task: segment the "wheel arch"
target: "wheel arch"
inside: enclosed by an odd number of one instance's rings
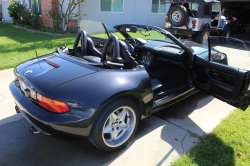
[[[116,94],[115,94],[108,99],[103,102],[102,103],[99,108],[100,108],[99,112],[100,111],[105,107],[107,106],[115,100],[119,100],[126,99],[131,101],[135,104],[136,104],[137,107],[139,111],[140,115],[143,115],[147,107],[147,105],[151,105],[149,101],[149,103],[144,103],[142,98],[138,97],[140,96],[134,95],[133,91],[132,93],[130,92],[124,92]],[[153,100],[153,98],[151,99]],[[153,103],[153,101],[151,102]]]
[[[208,22],[204,22],[201,26],[200,31],[203,31],[204,28],[208,28],[210,31],[210,24]]]

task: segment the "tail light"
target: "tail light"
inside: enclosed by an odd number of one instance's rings
[[[196,24],[196,20],[194,19],[192,19],[192,23],[193,25]]]
[[[227,56],[223,53],[218,53],[214,55],[213,54],[213,59],[216,60],[222,60]]]
[[[166,16],[165,21],[165,22],[169,22],[168,16]]]
[[[68,106],[65,103],[58,101],[47,98],[42,95],[38,93],[37,94],[37,99],[40,106],[50,111],[57,113],[61,113],[68,112],[70,110]]]

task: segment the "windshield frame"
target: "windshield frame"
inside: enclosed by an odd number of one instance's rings
[[[131,38],[131,37],[128,33],[124,31],[120,31],[121,27],[136,27],[142,29],[154,30],[164,35],[174,42],[174,44],[178,45],[179,46],[184,50],[191,55],[193,55],[192,50],[186,46],[181,42],[174,36],[168,31],[159,27],[149,25],[139,24],[119,24],[121,25],[117,25],[113,27],[115,29],[120,33],[126,38]]]

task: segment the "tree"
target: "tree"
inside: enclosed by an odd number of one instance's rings
[[[60,15],[62,18],[63,19],[62,24],[62,30],[65,31],[67,30],[69,22],[70,22],[73,17],[79,17],[80,15],[80,13],[79,12],[75,13],[73,13],[73,11],[76,7],[76,6],[82,2],[84,2],[84,0],[69,0],[69,1],[66,12],[63,12],[63,10],[64,0],[60,3],[59,4],[59,0],[57,0],[60,7]]]

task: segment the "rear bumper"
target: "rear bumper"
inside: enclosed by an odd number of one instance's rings
[[[196,31],[188,30],[184,29],[170,28],[165,29],[174,35],[181,35],[186,36],[193,35],[198,32]]]
[[[26,97],[21,91],[15,84],[16,83],[12,82],[9,87],[15,102],[19,110],[22,114],[32,126],[34,126],[39,132],[44,134],[46,135],[50,135],[57,138],[64,139],[70,139],[88,137],[89,134],[91,129],[93,120],[93,116],[89,117],[84,116],[84,118],[80,116],[79,110],[72,110],[69,112],[61,114],[58,114],[50,112],[42,108],[38,105],[30,100],[30,98]]]

